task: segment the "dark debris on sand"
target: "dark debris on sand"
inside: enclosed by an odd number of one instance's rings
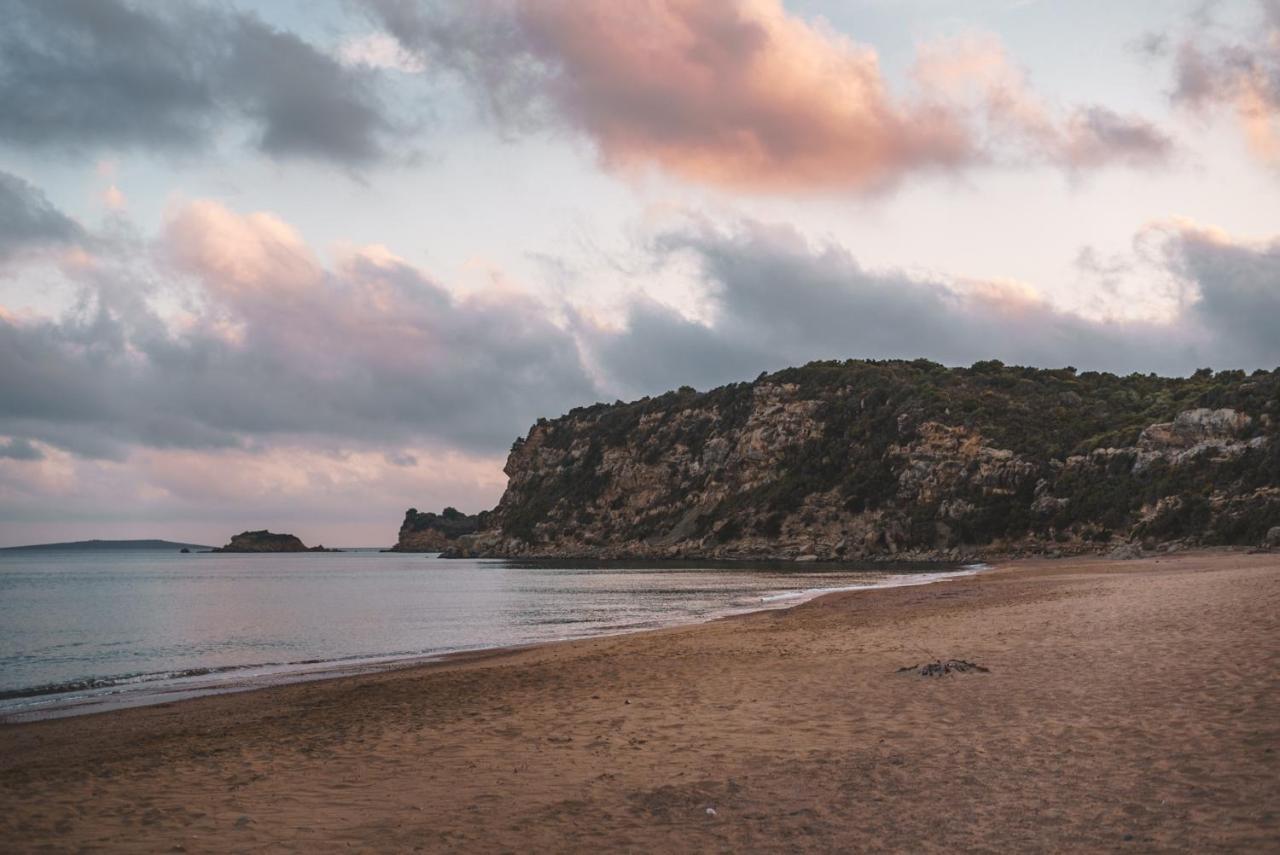
[[[923,677],[942,677],[954,673],[989,673],[990,669],[967,660],[950,659],[945,661],[939,660],[924,664],[917,664],[898,669],[898,673],[916,672]]]

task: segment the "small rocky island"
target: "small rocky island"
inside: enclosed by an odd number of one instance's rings
[[[257,531],[246,531],[232,537],[229,543],[223,547],[209,550],[216,553],[281,553],[304,552],[338,552],[342,551],[319,546],[309,548],[295,535],[284,533],[273,533],[265,529]]]

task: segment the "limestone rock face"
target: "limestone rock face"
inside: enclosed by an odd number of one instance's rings
[[[1005,367],[996,361],[954,370],[923,361],[816,363],[703,393],[688,389],[641,401],[581,408],[555,420],[541,420],[514,444],[506,465],[507,492],[476,533],[455,538],[450,555],[623,558],[950,559],[1029,552],[1108,552],[1123,544],[1258,544],[1280,520],[1280,372],[1199,372],[1192,378],[1127,377]]]
[[[413,508],[407,511],[400,529],[396,545],[389,551],[402,552],[442,552],[450,548],[457,538],[477,532],[483,515],[466,515],[451,507],[447,507],[439,514],[428,512],[420,512]]]
[[[1197,408],[1179,413],[1172,422],[1153,424],[1142,431],[1137,445],[1144,450],[1187,449],[1202,443],[1227,443],[1239,436],[1248,428],[1252,418],[1245,414],[1229,408],[1215,409]]]
[[[1260,448],[1268,441],[1265,436],[1245,437],[1252,422],[1251,416],[1229,408],[1216,409],[1197,408],[1178,414],[1172,422],[1153,424],[1142,431],[1138,441],[1139,456],[1135,464],[1140,470],[1159,460],[1181,463],[1199,456],[1208,454],[1220,461],[1239,457],[1250,448]]]

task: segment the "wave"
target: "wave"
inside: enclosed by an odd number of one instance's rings
[[[269,665],[204,667],[157,672],[143,672],[78,679],[57,683],[52,683],[6,690],[0,690],[0,701],[79,692],[94,691],[161,681],[212,675],[257,667],[269,667]]]
[[[960,570],[931,573],[902,574],[873,583],[831,587],[812,588],[781,592],[758,598],[761,603],[768,603],[815,598],[826,594],[887,588],[917,586],[950,579],[972,576],[990,569],[987,564],[978,563],[963,566]]]

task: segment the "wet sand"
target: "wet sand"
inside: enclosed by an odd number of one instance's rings
[[[919,587],[833,594],[786,611],[764,612],[692,627],[480,655],[415,668],[73,718],[0,727],[0,847],[8,851],[57,850],[150,851],[569,850],[1232,851],[1280,851],[1280,555],[1210,552],[1131,561],[1079,560],[1011,563],[984,575]],[[903,666],[950,658],[973,661],[991,670],[932,678],[897,671]]]

